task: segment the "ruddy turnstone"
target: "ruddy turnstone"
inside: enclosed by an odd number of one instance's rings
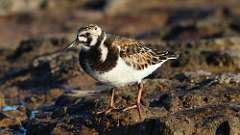
[[[141,97],[143,89],[142,79],[149,75],[158,68],[166,61],[172,59],[176,59],[178,56],[170,53],[166,50],[158,50],[150,48],[149,44],[142,41],[138,41],[133,39],[125,38],[109,34],[102,30],[102,28],[94,24],[90,24],[90,25],[82,27],[78,30],[76,38],[67,48],[76,47],[80,48],[80,54],[79,60],[81,66],[85,72],[98,81],[113,86],[111,99],[110,104],[110,108],[103,112],[109,112],[114,109],[114,88],[129,84],[136,83],[138,84],[138,94],[135,106],[124,108],[123,111],[126,111],[133,108],[137,108],[138,113],[141,120],[140,103]]]

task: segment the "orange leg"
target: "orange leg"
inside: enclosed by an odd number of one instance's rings
[[[103,113],[107,114],[111,112],[112,110],[117,109],[114,105],[114,100],[115,90],[113,87],[112,92],[110,99],[110,105],[108,109],[106,110],[102,110],[104,111],[97,112],[97,114],[102,114]]]
[[[137,108],[138,114],[139,114],[139,118],[142,119],[141,115],[141,111],[140,108],[141,110],[140,106],[141,104],[140,103],[143,89],[143,83],[139,83],[138,86],[138,94],[136,104],[132,106],[126,108],[122,111],[127,111],[132,109]]]

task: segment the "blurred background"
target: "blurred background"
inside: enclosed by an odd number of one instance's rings
[[[19,135],[32,134],[85,134],[123,134],[122,131],[130,131],[134,134],[139,134],[143,130],[133,130],[140,125],[134,121],[137,115],[135,111],[126,115],[114,113],[107,117],[103,116],[97,116],[88,113],[96,111],[102,103],[107,103],[107,96],[103,94],[92,99],[85,98],[67,97],[63,94],[73,89],[80,90],[98,89],[98,83],[79,69],[78,60],[78,51],[70,50],[63,53],[58,51],[67,46],[75,37],[77,29],[83,25],[92,24],[99,24],[106,32],[123,36],[151,42],[154,47],[159,48],[163,47],[181,53],[180,59],[173,61],[169,61],[148,78],[154,78],[145,84],[146,90],[142,100],[144,105],[150,108],[145,113],[146,118],[169,116],[182,109],[189,109],[189,113],[183,114],[188,118],[175,121],[175,116],[169,118],[170,122],[166,119],[161,119],[165,130],[173,132],[182,130],[184,134],[201,134],[208,134],[216,131],[216,135],[224,135],[231,131],[233,133],[239,133],[239,123],[234,124],[240,117],[233,111],[222,106],[208,109],[207,105],[223,105],[230,103],[239,107],[240,83],[240,0],[0,0],[0,134],[15,134]],[[117,97],[118,105],[127,105],[135,102],[134,97],[135,87],[124,87],[123,94]],[[198,114],[190,109],[201,107],[203,114]],[[153,129],[146,126],[143,132],[147,134]],[[182,124],[187,120],[192,120],[185,128]],[[168,129],[165,127],[166,123],[173,127]],[[215,117],[217,122],[210,123]],[[121,127],[125,130],[119,130],[119,122]],[[207,121],[204,116],[212,119]],[[234,125],[228,125],[228,121]],[[163,133],[169,133],[162,130]]]
[[[29,37],[66,36],[66,35],[73,36],[77,29],[81,26],[86,24],[93,23],[100,25],[108,32],[122,35],[147,39],[164,40],[192,40],[204,38],[220,37],[239,34],[239,21],[240,7],[239,0],[214,0],[210,1],[206,0],[0,0],[0,24],[1,28],[0,47],[9,48],[16,48],[20,41]]]

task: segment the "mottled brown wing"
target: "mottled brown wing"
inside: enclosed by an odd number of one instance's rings
[[[120,40],[114,41],[113,45],[115,45],[119,47],[120,49],[120,56],[126,63],[127,64],[138,70],[142,70],[148,67],[148,66],[157,64],[172,58],[173,59],[174,57],[169,55],[168,51],[163,51],[161,52],[155,49],[152,49],[146,46],[149,46],[143,42],[138,41],[129,39],[122,39]]]

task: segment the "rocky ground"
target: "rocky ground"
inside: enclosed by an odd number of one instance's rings
[[[70,135],[103,135],[107,134],[112,135],[160,135],[240,135],[240,9],[240,3],[236,0],[228,0],[210,2],[205,0],[194,1],[188,0],[181,2],[177,1],[153,0],[149,1],[143,0],[136,5],[136,0],[125,0],[121,1],[113,0],[94,0],[90,2],[82,0],[68,2],[62,0],[58,1],[38,0],[20,5],[12,0],[0,0],[0,27],[0,47],[0,134],[7,135],[46,135],[50,134],[57,135],[63,134]],[[121,108],[134,104],[137,95],[136,86],[123,86],[116,91],[115,104],[119,109],[106,114],[99,114],[95,113],[108,107],[109,90],[80,70],[78,63],[78,50],[74,49],[62,51],[73,39],[77,28],[88,23],[95,23],[100,25],[108,32],[151,42],[153,47],[160,48],[167,48],[181,54],[178,60],[168,62],[151,75],[145,79],[143,96],[141,101],[143,118],[139,119],[136,109],[122,113]],[[105,91],[89,95],[85,93],[96,89],[100,89]],[[78,91],[78,96],[74,96],[69,92],[73,90]]]

